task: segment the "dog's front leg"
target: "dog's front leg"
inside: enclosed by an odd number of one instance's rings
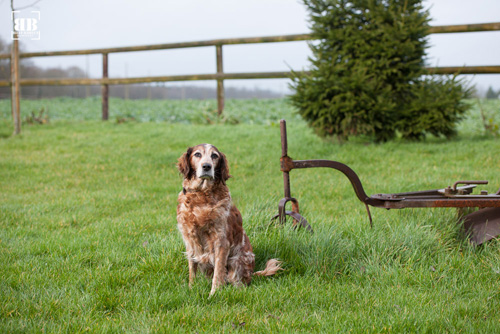
[[[189,264],[189,288],[193,288],[191,287],[193,286],[197,271],[198,263],[195,262],[191,259],[188,260]]]
[[[225,283],[226,272],[227,260],[229,249],[229,242],[226,240],[218,240],[215,246],[215,257],[214,274],[210,296],[214,294],[218,287]]]

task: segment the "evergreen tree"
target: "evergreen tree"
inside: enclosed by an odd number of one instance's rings
[[[351,135],[373,135],[377,141],[389,140],[399,132],[406,138],[420,138],[426,133],[449,136],[453,134],[455,123],[467,107],[461,100],[470,93],[454,78],[432,79],[425,77],[424,61],[428,30],[428,12],[423,9],[422,0],[303,0],[310,14],[312,35],[316,41],[310,44],[313,55],[310,59],[311,67],[309,76],[295,73],[291,88],[296,91],[290,100],[305,120],[322,136],[336,135],[344,140]]]
[[[495,99],[499,97],[500,93],[500,91],[496,92],[493,90],[491,86],[490,85],[486,94],[486,98],[489,99]]]

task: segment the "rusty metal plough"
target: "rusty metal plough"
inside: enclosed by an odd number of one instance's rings
[[[328,160],[292,160],[288,155],[286,124],[285,120],[280,120],[282,155],[280,160],[284,181],[284,198],[279,201],[279,213],[273,219],[279,218],[280,223],[284,223],[287,215],[292,217],[295,224],[299,224],[308,230],[313,231],[306,219],[300,215],[298,199],[291,197],[289,172],[294,169],[327,167],[332,168],[341,172],[348,178],[352,185],[358,199],[365,204],[372,227],[372,221],[369,206],[387,209],[449,207],[460,208],[478,208],[480,209],[463,217],[464,227],[470,235],[470,241],[475,244],[480,244],[494,238],[500,234],[500,190],[494,194],[489,194],[485,191],[481,191],[480,194],[472,194],[473,189],[479,184],[487,184],[487,181],[457,181],[451,186],[440,189],[412,192],[388,194],[378,194],[370,196],[366,195],[358,175],[348,166],[340,162]],[[292,210],[287,212],[286,207],[287,202],[291,202]]]

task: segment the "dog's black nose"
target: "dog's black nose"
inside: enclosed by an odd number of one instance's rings
[[[207,163],[205,163],[202,165],[202,169],[205,171],[209,171],[212,167],[211,164]]]

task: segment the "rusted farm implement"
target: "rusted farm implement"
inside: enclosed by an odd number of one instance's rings
[[[470,235],[470,241],[477,245],[494,238],[500,234],[500,190],[494,194],[489,194],[485,191],[481,191],[480,194],[472,194],[474,188],[479,184],[487,184],[489,181],[457,181],[451,186],[441,189],[389,194],[379,194],[367,196],[357,174],[348,166],[340,162],[327,160],[292,160],[288,155],[286,124],[285,120],[280,120],[282,155],[280,161],[284,179],[284,198],[279,201],[279,213],[273,219],[279,218],[280,223],[284,223],[287,215],[294,219],[294,224],[299,224],[312,232],[312,228],[304,217],[300,216],[298,199],[291,197],[289,172],[294,169],[313,168],[323,167],[332,168],[341,172],[349,179],[359,200],[366,205],[371,227],[372,221],[369,206],[387,209],[449,207],[460,208],[478,208],[480,209],[463,217],[464,228]],[[291,202],[292,210],[287,212],[286,207],[287,202]]]

